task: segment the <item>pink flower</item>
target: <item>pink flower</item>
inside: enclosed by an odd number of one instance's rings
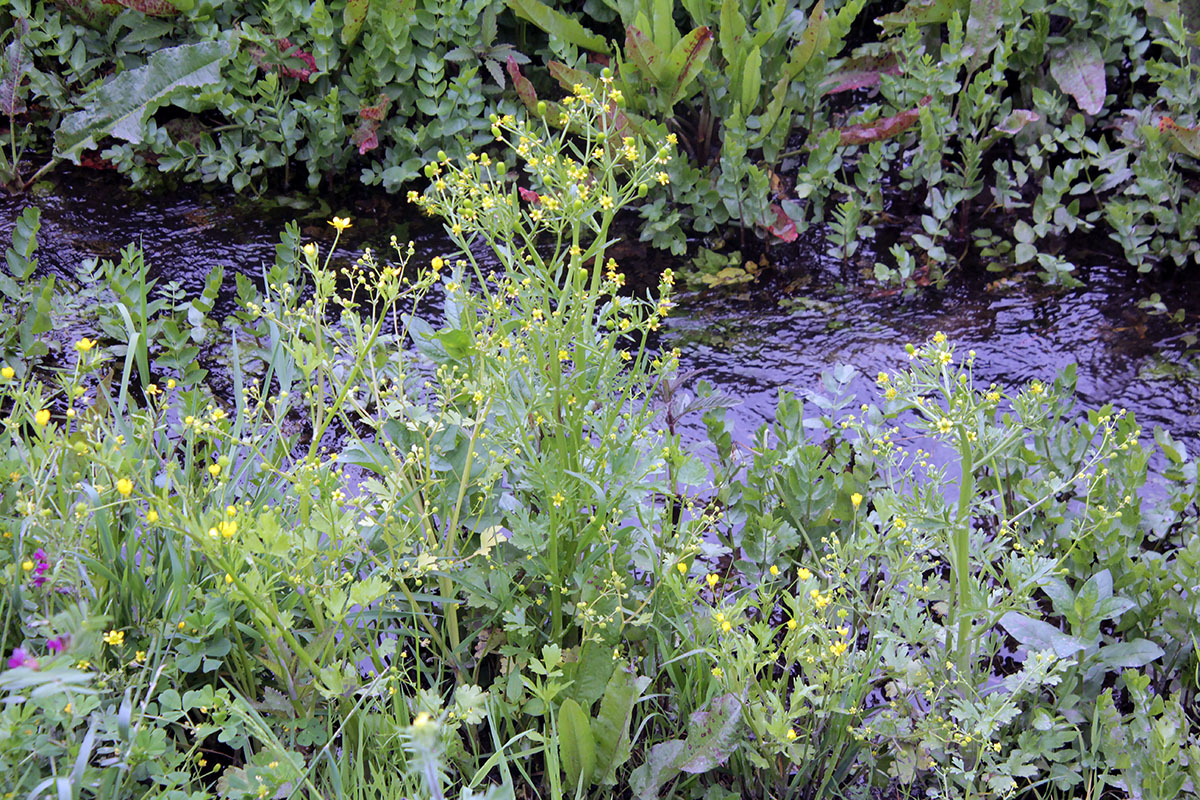
[[[8,669],[14,669],[24,667],[34,669],[38,669],[38,662],[27,654],[25,650],[21,648],[15,648],[7,663]]]

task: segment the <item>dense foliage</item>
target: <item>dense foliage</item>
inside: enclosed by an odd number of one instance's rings
[[[1200,156],[1198,19],[1188,3],[1081,0],[1046,2],[915,0],[905,6],[861,0],[599,0],[548,4],[538,0],[347,0],[227,2],[208,0],[5,0],[0,6],[5,41],[0,98],[9,126],[0,172],[8,185],[25,185],[59,160],[114,166],[139,185],[165,174],[265,192],[357,175],[363,183],[398,190],[420,180],[420,168],[441,150],[456,158],[490,144],[485,118],[526,105],[530,113],[556,118],[555,98],[581,84],[595,90],[601,64],[610,64],[625,102],[620,128],[657,140],[674,132],[684,153],[637,206],[644,239],[681,254],[691,233],[707,234],[711,246],[732,226],[768,240],[790,240],[817,224],[832,255],[872,268],[877,279],[911,284],[941,281],[968,251],[995,269],[1030,268],[1052,282],[1071,284],[1077,266],[1061,254],[1064,236],[1096,230],[1116,241],[1130,264],[1145,272],[1161,262],[1180,267],[1200,259],[1197,160]]]
[[[1120,409],[1074,410],[1071,374],[1018,387],[977,386],[973,359],[939,334],[877,377],[878,401],[850,408],[841,391],[851,368],[826,376],[826,395],[780,398],[777,419],[747,447],[735,446],[718,397],[681,387],[675,353],[655,352],[653,334],[673,305],[669,270],[653,299],[626,296],[619,266],[606,256],[613,217],[672,170],[673,146],[626,134],[616,82],[606,75],[561,101],[554,126],[497,114],[488,131],[517,161],[477,153],[427,164],[428,191],[414,200],[443,219],[460,249],[418,266],[397,242],[392,261],[368,250],[355,264],[337,264],[289,227],[262,285],[238,275],[239,310],[225,320],[211,319],[218,274],[198,299],[152,284],[134,247],[118,262],[86,263],[71,286],[35,279],[37,210],[23,214],[7,254],[0,346],[0,654],[0,775],[9,796],[26,798],[409,798],[610,795],[652,797],[1000,797],[1195,797],[1199,783],[1200,491],[1196,463],[1162,430],[1153,437],[1168,466],[1151,478],[1149,437]],[[223,351],[232,393],[215,396],[195,357],[199,344]],[[673,430],[685,413],[704,413],[712,448],[707,459]],[[486,246],[504,268],[492,274],[475,259]],[[70,343],[50,334],[71,324],[86,334]],[[440,298],[440,325],[426,321]]]

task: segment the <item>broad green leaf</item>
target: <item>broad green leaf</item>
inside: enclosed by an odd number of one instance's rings
[[[370,0],[347,0],[343,13],[343,25],[341,35],[341,40],[344,45],[353,44],[358,38],[370,8]]]
[[[1000,41],[1000,33],[1002,22],[1000,0],[971,0],[969,14],[966,23],[966,30],[963,51],[968,58],[968,68],[974,70],[984,62]]]
[[[213,86],[221,82],[221,66],[234,50],[229,38],[165,49],[153,54],[146,65],[118,74],[89,94],[82,109],[67,116],[55,133],[56,156],[79,163],[79,156],[84,150],[95,149],[104,137],[113,136],[135,144],[143,142],[147,121],[152,113],[179,93]]]
[[[693,30],[681,39],[672,50],[667,60],[667,73],[671,82],[670,93],[668,97],[668,105],[672,107],[683,98],[688,87],[701,72],[713,45],[713,34],[707,26],[701,26]]]
[[[607,44],[604,38],[585,28],[579,21],[548,6],[538,0],[506,0],[508,6],[518,16],[532,23],[552,37],[568,42],[584,49],[600,52],[607,52]]]
[[[1050,73],[1061,89],[1073,98],[1081,111],[1094,115],[1102,110],[1106,93],[1105,65],[1102,53],[1094,40],[1089,38],[1076,41],[1057,48],[1050,55]]]
[[[738,77],[741,82],[741,99],[743,111],[751,114],[757,108],[762,81],[761,70],[762,60],[760,48],[756,47],[747,56],[743,69]]]
[[[799,76],[814,56],[824,51],[831,43],[830,20],[825,8],[824,0],[818,0],[811,11],[807,26],[801,35],[800,42],[793,51],[786,68],[785,74],[789,82]]]
[[[1033,619],[1017,612],[1007,612],[998,622],[1022,645],[1032,650],[1051,650],[1060,658],[1066,658],[1087,649],[1088,645],[1086,641],[1062,632],[1057,628],[1043,621]]]
[[[29,278],[36,268],[38,260],[33,256],[38,247],[37,235],[40,228],[40,208],[28,205],[16,220],[12,235],[12,246],[6,249],[5,256],[9,272],[17,279],[23,281]]]
[[[736,77],[740,72],[741,66],[745,58],[745,39],[747,31],[747,23],[742,13],[739,0],[723,0],[721,8],[718,32],[719,44],[722,55],[732,71],[732,77]]]
[[[1098,658],[1111,669],[1126,669],[1141,668],[1163,656],[1164,652],[1158,645],[1146,639],[1139,639],[1132,641],[1113,644],[1101,648],[1098,653]]]
[[[650,683],[650,677],[639,677],[632,670],[619,666],[613,673],[608,682],[597,717],[592,721],[592,730],[595,738],[597,771],[594,782],[603,785],[615,785],[617,781],[617,770],[630,758],[631,750],[628,731],[634,706]]]
[[[966,3],[961,0],[912,0],[902,10],[881,16],[875,20],[888,34],[912,24],[919,26],[944,23],[950,20],[956,10],[966,10]]]
[[[567,781],[567,785],[572,789],[584,789],[590,785],[596,764],[595,744],[588,717],[574,699],[566,698],[560,708],[558,718],[558,730],[560,758]]]
[[[708,709],[692,713],[686,739],[667,740],[653,747],[645,763],[630,775],[630,785],[636,795],[643,800],[656,797],[658,788],[681,773],[699,774],[708,771],[725,762],[736,747],[738,730],[740,726],[742,701],[735,695],[727,694],[711,699]]]
[[[665,72],[666,68],[661,51],[640,29],[633,25],[629,25],[626,29],[625,51],[627,56],[649,81],[658,85],[665,83],[665,77],[659,72]]]

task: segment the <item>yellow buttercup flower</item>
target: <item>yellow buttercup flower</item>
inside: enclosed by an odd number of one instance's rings
[[[123,645],[125,636],[125,632],[113,629],[115,630],[111,630],[102,637],[104,642],[109,645],[115,647]]]
[[[48,409],[41,409],[35,415],[35,421],[37,425],[44,427],[48,425],[50,421],[51,413]]]
[[[91,350],[96,346],[97,342],[96,340],[84,337],[77,341],[74,346],[77,351],[82,352],[87,352]]]
[[[133,482],[127,478],[120,478],[116,483],[117,490],[122,496],[127,497],[132,493],[133,487]]]
[[[5,366],[2,368],[0,368],[0,376],[5,380],[9,380],[13,378],[15,374],[15,370],[9,366]]]
[[[208,466],[208,471],[214,478],[220,475],[222,470],[221,466],[215,463]]]
[[[311,259],[315,259],[318,253],[317,246],[312,242],[306,244],[301,248],[305,256]]]
[[[151,524],[157,523],[159,519],[159,515],[157,511],[152,509],[147,512],[146,517],[146,521]]]
[[[851,496],[851,500],[853,507],[857,510],[860,506],[863,500],[863,496],[859,493],[853,493]]]
[[[345,218],[334,216],[332,220],[328,223],[333,226],[339,233],[352,226],[349,218]]]
[[[710,588],[715,588],[719,580],[719,576],[714,573],[709,573],[706,577],[706,582]]]
[[[804,567],[800,567],[798,571],[798,578],[802,581],[806,581],[812,577],[811,571]]]

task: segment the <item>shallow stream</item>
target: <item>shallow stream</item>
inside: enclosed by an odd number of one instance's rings
[[[742,440],[772,416],[778,390],[819,391],[819,375],[838,364],[850,364],[861,373],[850,385],[865,400],[875,397],[870,375],[905,364],[904,343],[919,342],[941,329],[964,349],[976,349],[978,379],[1008,384],[1036,378],[1049,379],[1071,362],[1078,364],[1078,390],[1083,406],[1110,402],[1134,412],[1148,435],[1155,425],[1166,427],[1194,453],[1200,445],[1200,356],[1186,347],[1184,333],[1195,332],[1200,293],[1185,280],[1139,279],[1109,253],[1079,249],[1069,253],[1086,285],[1070,292],[1049,290],[1035,277],[995,282],[996,275],[954,274],[946,290],[927,288],[912,295],[883,290],[862,276],[865,269],[823,259],[803,240],[770,250],[771,269],[757,283],[684,295],[665,332],[665,345],[681,347],[683,365],[739,401],[730,412]],[[131,193],[114,173],[66,170],[31,195],[0,197],[0,234],[7,242],[17,215],[31,202],[42,208],[39,257],[42,268],[70,277],[84,257],[119,258],[120,247],[139,242],[160,285],[174,280],[194,295],[213,265],[224,265],[227,291],[215,312],[218,318],[231,310],[235,270],[257,277],[274,258],[274,246],[285,223],[298,218],[307,236],[328,244],[334,232],[325,222],[334,213],[351,215],[355,223],[335,257],[352,260],[366,244],[383,251],[390,235],[417,241],[419,260],[452,250],[438,225],[419,219],[402,197],[364,193],[339,205],[260,203],[228,193],[187,189],[172,193]],[[631,245],[619,260],[641,283],[653,283],[653,272],[666,266],[684,267],[663,254]],[[1138,304],[1155,291],[1169,310],[1185,309],[1189,320],[1182,327]],[[698,417],[684,426],[685,434],[701,435]]]

